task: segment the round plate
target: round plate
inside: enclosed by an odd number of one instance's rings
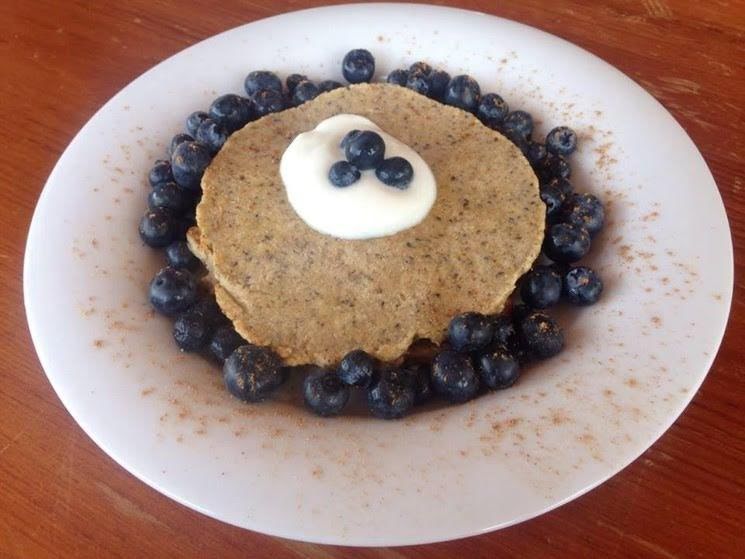
[[[447,540],[497,529],[539,515],[598,485],[636,458],[669,427],[693,396],[711,364],[722,337],[731,300],[733,265],[730,232],[717,188],[697,148],[664,108],[630,79],[596,57],[556,37],[513,22],[473,12],[424,6],[353,5],[296,12],[256,22],[210,38],[157,65],[117,94],[82,129],[59,160],[39,200],[28,237],[24,281],[28,322],[42,365],[63,403],[82,428],[106,453],[141,480],[183,504],[224,521],[261,532],[308,541],[356,545],[399,545]],[[376,55],[379,76],[421,58],[454,74],[469,72],[488,90],[498,90],[512,106],[533,112],[541,134],[559,123],[573,126],[581,136],[581,150],[572,157],[576,189],[597,193],[608,206],[608,223],[587,261],[601,271],[607,288],[601,303],[588,309],[564,309],[558,313],[569,343],[562,356],[531,368],[516,386],[463,405],[424,412],[393,422],[356,417],[321,420],[282,400],[247,406],[229,397],[222,388],[218,367],[196,356],[179,353],[171,338],[169,321],[150,312],[145,294],[150,279],[163,262],[162,255],[143,246],[135,229],[145,206],[147,170],[191,111],[205,108],[217,94],[241,91],[243,78],[251,69],[268,68],[286,74],[299,71],[317,79],[340,78],[340,62],[347,49],[368,47]]]

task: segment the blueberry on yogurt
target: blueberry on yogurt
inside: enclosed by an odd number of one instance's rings
[[[360,170],[374,169],[383,161],[385,154],[385,144],[383,138],[375,132],[366,130],[361,132],[348,139],[344,145],[346,160]]]
[[[360,171],[353,165],[347,161],[342,160],[334,163],[329,170],[328,177],[332,185],[341,188],[349,186],[359,180],[361,176]]]
[[[409,161],[402,157],[395,156],[384,160],[376,167],[375,172],[378,179],[385,184],[402,190],[406,189],[409,185],[413,178],[414,173],[413,168]]]

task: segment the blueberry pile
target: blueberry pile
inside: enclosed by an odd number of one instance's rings
[[[164,249],[166,265],[157,273],[149,285],[149,300],[156,311],[173,319],[173,338],[181,350],[204,353],[223,365],[224,384],[232,395],[247,402],[257,402],[271,395],[295,368],[304,374],[302,393],[307,408],[321,416],[339,415],[355,391],[361,391],[373,417],[397,419],[436,396],[448,403],[463,403],[484,392],[512,387],[525,365],[557,355],[566,344],[560,325],[544,311],[562,301],[581,307],[598,302],[604,286],[596,270],[575,264],[585,256],[604,223],[604,206],[593,194],[574,193],[569,158],[578,146],[577,133],[565,126],[553,128],[542,141],[533,137],[534,125],[530,113],[511,109],[499,93],[482,93],[478,82],[466,75],[452,76],[421,61],[405,69],[396,69],[387,76],[387,82],[410,89],[435,100],[474,114],[483,124],[503,134],[524,154],[540,182],[540,196],[546,206],[546,228],[542,259],[519,281],[518,299],[508,312],[493,317],[470,311],[455,316],[448,325],[447,336],[430,360],[423,360],[405,356],[400,364],[382,363],[359,349],[350,352],[333,368],[310,365],[288,369],[272,349],[247,343],[235,330],[210,293],[200,282],[205,273],[202,263],[191,253],[184,235],[195,222],[195,209],[201,197],[201,178],[207,166],[233,133],[257,118],[301,104],[343,85],[331,79],[317,83],[300,74],[291,74],[283,81],[271,71],[251,71],[244,80],[245,96],[226,94],[215,99],[207,111],[195,111],[186,118],[185,131],[174,136],[168,147],[168,159],[156,161],[149,173],[148,207],[139,224],[140,238],[150,247]],[[414,174],[410,163],[401,157],[385,158],[385,142],[376,132],[352,130],[340,144],[345,157],[331,166],[328,179],[339,188],[355,183],[365,170],[373,170],[382,183],[405,190]],[[355,49],[346,54],[341,65],[344,78],[352,84],[372,81],[376,63],[369,50]]]
[[[382,137],[374,131],[368,131],[352,130],[344,136],[340,144],[346,159],[338,161],[331,166],[328,177],[332,185],[340,188],[349,186],[361,178],[361,171],[374,170],[377,178],[385,184],[402,190],[408,188],[413,176],[413,167],[405,158],[396,156],[385,159],[385,143]]]

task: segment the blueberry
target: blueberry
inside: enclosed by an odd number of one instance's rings
[[[213,154],[217,153],[222,147],[226,141],[229,135],[227,128],[221,123],[210,118],[206,118],[199,126],[196,133],[196,140],[207,147]]]
[[[347,133],[342,139],[340,143],[340,147],[345,150],[348,144],[362,132],[362,131],[355,129]]]
[[[405,158],[396,156],[382,161],[375,170],[375,174],[380,181],[387,185],[403,190],[408,187],[413,177],[413,167]]]
[[[374,416],[384,419],[396,419],[402,417],[413,407],[416,396],[414,385],[395,370],[384,370],[373,383],[367,393],[368,408]]]
[[[211,353],[218,361],[223,362],[239,347],[247,343],[235,330],[231,325],[223,325],[216,329],[210,341],[209,348]]]
[[[570,269],[564,277],[563,285],[564,295],[571,304],[583,306],[591,305],[597,302],[603,290],[603,283],[599,275],[593,269],[586,267],[576,267]]]
[[[529,149],[529,140],[519,132],[515,130],[504,130],[503,133],[507,139],[511,141],[521,152],[526,157]]]
[[[440,70],[434,70],[429,76],[430,85],[429,96],[438,101],[443,101],[448,84],[452,78],[447,72]]]
[[[227,389],[235,397],[248,402],[257,402],[267,397],[279,387],[286,379],[286,375],[279,357],[269,348],[246,344],[237,348],[225,361],[223,368],[224,381]]]
[[[261,90],[255,93],[252,98],[254,105],[254,110],[257,117],[264,116],[268,114],[281,111],[285,108],[285,98],[282,92],[270,89],[265,90]]]
[[[178,214],[186,210],[188,206],[188,194],[174,182],[167,182],[155,185],[148,195],[148,207],[152,210],[160,208],[170,211],[174,215]]]
[[[528,144],[528,149],[526,155],[526,157],[531,165],[534,167],[541,165],[545,160],[548,153],[545,145],[539,142],[531,141]]]
[[[432,73],[433,69],[431,65],[423,61],[418,61],[410,65],[409,70],[408,68],[409,73],[420,73],[428,76]]]
[[[493,334],[492,344],[505,349],[513,353],[517,352],[519,343],[516,331],[512,317],[504,315],[499,315],[492,318]]]
[[[547,159],[550,173],[552,178],[569,179],[571,175],[571,167],[568,161],[563,156],[551,154]]]
[[[188,212],[183,215],[176,217],[176,232],[173,240],[184,240],[189,229],[196,225],[196,218],[192,207]],[[196,197],[190,197],[189,205],[193,204],[190,200]]]
[[[311,81],[306,80],[297,84],[293,92],[291,99],[293,105],[298,106],[315,98],[319,93],[318,87]]]
[[[169,266],[180,269],[185,269],[191,271],[195,271],[200,268],[201,262],[191,251],[188,245],[185,241],[179,240],[180,241],[175,241],[168,245],[165,250],[166,259]]]
[[[543,245],[543,250],[546,256],[552,260],[559,263],[570,263],[578,261],[589,251],[590,245],[590,235],[584,227],[566,223],[557,223],[549,227]]]
[[[291,97],[293,94],[296,87],[300,82],[309,80],[307,76],[300,74],[290,74],[286,79],[286,86],[288,91],[288,95]]]
[[[524,111],[518,110],[509,113],[505,118],[502,127],[505,134],[508,132],[513,132],[527,139],[532,134],[533,128],[533,120],[531,115]]]
[[[435,391],[451,403],[460,403],[472,399],[477,394],[479,387],[479,378],[475,371],[470,356],[450,350],[444,350],[435,357],[432,368],[432,384]]]
[[[560,219],[565,222],[584,227],[593,238],[602,228],[604,223],[604,209],[602,204],[598,198],[593,195],[588,193],[580,194],[575,193],[568,197],[561,209]]]
[[[324,80],[319,83],[318,86],[319,93],[322,93],[334,90],[340,88],[345,87],[340,82],[333,80]]]
[[[522,344],[527,354],[536,359],[543,359],[551,357],[559,353],[564,348],[564,337],[561,329],[557,322],[545,313],[535,311],[529,313],[520,320],[517,325],[518,334]]]
[[[209,116],[206,112],[202,111],[195,111],[188,116],[186,120],[186,129],[188,133],[192,136],[196,137],[196,132],[199,126],[205,119],[209,118]]]
[[[139,234],[142,240],[149,246],[155,248],[161,248],[167,246],[176,237],[177,224],[170,211],[163,208],[157,208],[155,209],[146,211],[141,220],[139,226]]]
[[[149,181],[152,187],[162,183],[173,181],[173,176],[170,162],[165,160],[156,160],[149,173]]]
[[[554,154],[564,156],[569,156],[576,150],[577,144],[577,134],[570,128],[565,126],[561,126],[553,129],[549,132],[546,138],[546,146],[549,151]]]
[[[180,186],[188,190],[199,191],[201,179],[204,171],[211,161],[212,156],[208,148],[200,143],[191,141],[180,144],[173,153],[171,160],[172,169],[175,180]]]
[[[573,191],[573,187],[571,183],[568,179],[560,178],[551,178],[550,180],[543,184],[557,188],[563,193],[565,198],[570,196]]]
[[[518,361],[510,352],[503,348],[495,348],[477,357],[476,366],[482,383],[490,389],[494,390],[507,388],[513,385],[519,376],[520,370]]]
[[[340,380],[334,372],[315,367],[316,370],[306,376],[303,382],[303,394],[305,403],[309,409],[318,415],[326,417],[338,415],[347,403],[350,396],[350,388]]]
[[[373,379],[376,364],[374,358],[362,350],[358,349],[350,352],[345,355],[340,362],[337,373],[341,381],[346,385],[362,387],[368,387]]]
[[[174,339],[179,348],[185,351],[196,351],[205,347],[211,338],[213,331],[212,325],[204,315],[193,307],[191,307],[178,315],[174,321],[173,332]]]
[[[346,143],[344,148],[346,158],[349,162],[360,170],[374,169],[383,161],[385,153],[385,144],[383,138],[375,132],[371,131],[362,131],[349,139]]]
[[[192,308],[197,312],[204,316],[210,327],[214,329],[224,325],[229,324],[229,321],[220,308],[213,294],[209,294],[201,297],[193,304]]]
[[[342,62],[342,73],[345,79],[351,83],[357,83],[370,82],[373,76],[375,68],[375,62],[374,58],[370,52],[364,49],[355,49],[348,52],[345,56]]]
[[[562,288],[562,278],[554,269],[548,266],[537,266],[524,275],[521,281],[520,293],[522,299],[530,308],[537,309],[543,309],[555,305],[560,299]]]
[[[424,403],[432,398],[433,392],[431,385],[431,364],[419,363],[406,365],[401,371],[401,378],[407,383],[413,386],[415,395],[414,401],[414,405],[418,405]]]
[[[402,86],[406,86],[409,75],[408,71],[403,69],[396,69],[389,73],[386,79],[387,83]]]
[[[361,175],[360,171],[353,165],[347,161],[342,160],[334,163],[329,170],[328,177],[331,184],[337,187],[347,187],[360,179]]]
[[[540,197],[546,206],[546,216],[549,222],[554,222],[559,215],[566,196],[560,188],[554,184],[550,183],[545,185],[540,185]]]
[[[227,94],[219,97],[213,101],[209,108],[209,112],[210,118],[219,122],[231,133],[245,126],[253,117],[253,108],[250,100],[235,94]]]
[[[153,307],[159,312],[166,315],[174,315],[187,309],[195,302],[197,295],[197,285],[195,279],[189,272],[169,267],[163,267],[154,277],[149,286],[149,300]]]
[[[409,72],[409,74],[406,83],[406,87],[416,92],[426,96],[429,94],[431,88],[431,84],[429,76],[420,72]]]
[[[478,105],[477,114],[482,123],[492,128],[497,128],[502,123],[509,112],[509,107],[503,98],[499,95],[495,93],[488,93],[481,97]]]
[[[467,312],[455,316],[451,320],[448,327],[448,338],[452,346],[456,351],[465,352],[470,352],[477,351],[484,348],[491,342],[493,334],[493,325],[491,320],[482,314],[474,312]]]
[[[259,91],[271,90],[282,94],[282,83],[279,77],[271,71],[260,70],[250,72],[246,77],[244,81],[244,87],[247,95],[251,97]]]
[[[476,112],[480,98],[480,89],[479,85],[474,79],[467,75],[458,75],[451,79],[446,88],[443,100],[446,104],[457,107],[470,112]]]
[[[191,142],[195,140],[190,134],[182,133],[174,135],[169,145],[168,154],[172,156],[172,155],[180,144],[187,142]]]

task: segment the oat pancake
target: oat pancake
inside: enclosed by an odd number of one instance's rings
[[[518,279],[538,256],[543,236],[545,208],[539,197],[538,182],[527,161],[512,143],[464,111],[440,104],[405,88],[384,84],[362,84],[328,92],[301,106],[264,117],[233,134],[206,171],[202,180],[203,196],[197,210],[197,226],[189,232],[189,244],[210,270],[219,304],[243,336],[250,342],[273,347],[289,364],[314,363],[325,365],[335,363],[348,351],[359,347],[386,361],[399,357],[415,338],[441,339],[452,315],[469,309],[491,314],[500,311]],[[279,173],[279,160],[295,135],[314,128],[320,121],[339,113],[361,114],[417,151],[430,166],[437,180],[438,196],[428,216],[418,225],[388,237],[363,240],[342,240],[318,233],[305,224],[290,206]]]

